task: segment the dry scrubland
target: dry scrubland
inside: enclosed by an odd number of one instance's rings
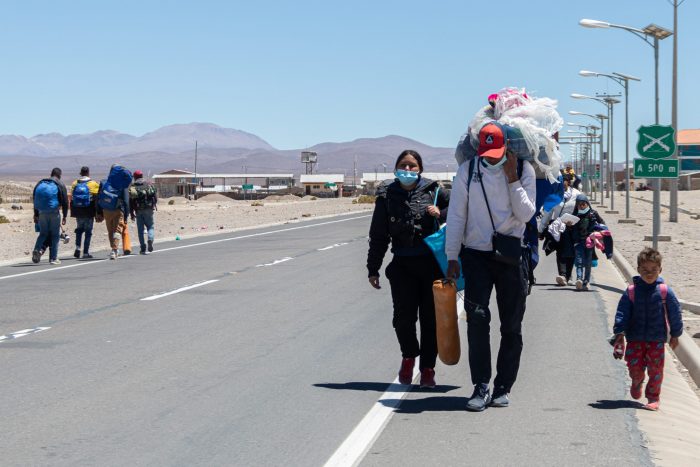
[[[156,216],[156,241],[175,240],[176,236],[187,239],[193,236],[225,232],[271,224],[276,224],[338,214],[368,211],[374,207],[371,203],[353,203],[354,199],[315,199],[309,196],[302,198],[293,195],[273,196],[257,201],[237,201],[218,194],[210,194],[196,201],[189,201],[181,197],[159,200]],[[23,199],[28,202],[14,203],[22,206],[23,210],[13,210],[11,202],[3,202],[0,206],[0,216],[4,216],[10,222],[0,224],[0,263],[24,259],[29,260],[37,235],[34,231],[32,204],[27,201],[33,187],[27,184],[0,183],[0,196],[4,199]],[[106,229],[103,223],[95,225],[91,251],[96,252],[108,249]],[[72,255],[75,221],[70,218],[65,229],[72,236],[70,245],[60,245],[59,257]],[[133,250],[138,250],[138,241],[134,222],[129,222]],[[106,250],[96,256],[107,256]]]

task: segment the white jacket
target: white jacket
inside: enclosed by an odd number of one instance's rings
[[[493,229],[481,185],[483,183],[496,230],[502,234],[522,238],[525,230],[525,224],[531,219],[535,212],[536,178],[534,169],[529,162],[524,162],[521,179],[509,184],[502,167],[494,169],[479,166],[482,158],[478,158],[474,166],[474,172],[469,189],[467,187],[469,165],[468,161],[460,165],[453,183],[447,219],[446,244],[445,248],[448,260],[457,260],[462,246],[481,251],[492,251],[492,241]],[[480,169],[481,179],[479,181],[478,169]]]
[[[580,191],[571,187],[567,190],[571,193],[568,200],[563,200],[549,211],[543,213],[538,225],[538,232],[542,233],[546,229],[550,222],[560,217],[564,213],[572,214],[576,206],[576,198]]]

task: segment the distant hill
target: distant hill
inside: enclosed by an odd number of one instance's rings
[[[197,171],[214,173],[249,172],[305,172],[300,160],[301,149],[278,150],[256,135],[239,130],[226,128],[210,123],[171,124],[139,137],[110,130],[64,136],[58,133],[37,135],[30,138],[14,135],[0,135],[0,173],[42,174],[57,165],[67,173],[74,173],[83,165],[90,165],[95,175],[105,170],[116,161],[145,172],[155,173],[173,168],[194,170],[194,141],[198,144]],[[445,170],[448,163],[455,171],[454,148],[435,148],[405,137],[391,135],[378,138],[361,138],[349,142],[321,143],[302,150],[317,151],[319,163],[315,168],[316,172],[352,174],[354,161],[358,173],[375,171],[392,171],[396,157],[405,149],[415,149],[422,155],[426,170]]]

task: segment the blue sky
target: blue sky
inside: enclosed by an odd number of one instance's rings
[[[506,86],[525,87],[531,95],[557,98],[566,121],[587,122],[565,115],[571,109],[589,113],[605,111],[597,102],[571,100],[569,93],[619,92],[622,88],[607,78],[581,78],[577,71],[621,72],[642,78],[642,83],[632,83],[630,94],[631,136],[639,125],[653,123],[653,49],[626,30],[585,29],[577,25],[580,18],[598,19],[641,28],[653,22],[671,29],[673,25],[672,8],[667,0],[511,1],[490,2],[456,1],[258,1],[29,1],[0,1],[0,56],[3,65],[0,80],[0,134],[32,135],[56,131],[65,134],[111,129],[139,135],[171,123],[209,122],[254,133],[280,149],[300,148],[322,142],[398,134],[435,146],[453,147],[475,111],[486,102],[486,95]],[[679,9],[679,128],[700,128],[700,97],[694,85],[700,72],[699,0],[687,0]],[[660,73],[662,123],[670,123],[672,38],[662,42]],[[616,160],[623,160],[623,105],[616,112]]]

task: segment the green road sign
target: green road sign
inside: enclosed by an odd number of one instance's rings
[[[243,184],[242,187],[243,190],[250,190],[254,189],[254,185],[252,184]]]
[[[336,185],[336,183],[328,182],[326,183],[325,183],[324,187],[327,188],[335,187]]]
[[[648,126],[641,126],[637,131],[639,135],[639,139],[637,145],[637,151],[640,157],[648,159],[664,159],[673,155],[675,150],[675,137],[674,139],[675,129],[671,126],[652,125]]]
[[[600,178],[600,172],[596,172],[594,176],[595,179]]]
[[[679,173],[678,168],[678,160],[674,159],[663,159],[659,160],[641,159],[634,159],[634,178],[677,178]]]
[[[588,172],[582,172],[582,175],[581,173],[582,178],[586,178],[588,176],[587,173]]]

